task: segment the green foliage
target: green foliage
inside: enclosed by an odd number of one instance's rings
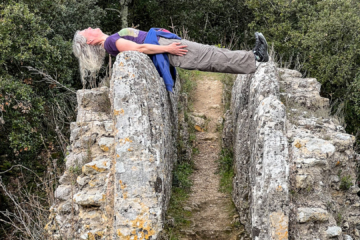
[[[41,138],[38,130],[41,126],[44,109],[44,101],[42,97],[36,96],[31,87],[27,85],[14,80],[11,76],[5,76],[6,78],[0,77],[0,108],[2,115],[3,123],[1,127],[0,143],[2,147],[3,151],[8,151],[7,154],[12,155],[11,149],[16,157],[21,153],[36,152],[39,148],[41,144]]]
[[[262,31],[267,38],[268,43],[273,45],[279,61],[291,63],[290,67],[296,67],[308,76],[317,78],[322,85],[322,95],[332,100],[333,112],[344,116],[347,124],[347,131],[356,135],[360,128],[360,115],[358,104],[360,96],[359,91],[358,77],[360,70],[360,36],[359,32],[360,26],[360,2],[355,0],[341,0],[337,1],[329,0],[320,1],[308,0],[289,1],[285,0],[275,1],[267,0],[263,1],[251,0],[246,0],[246,4],[254,15],[254,19],[249,25],[250,31]]]
[[[221,152],[218,162],[218,173],[219,173],[221,177],[220,182],[220,191],[223,192],[231,194],[232,190],[232,181],[234,176],[233,155],[232,151],[228,149],[222,149]]]
[[[146,30],[152,27],[163,27],[172,30],[177,30],[180,35],[184,35],[183,26],[190,37],[195,41],[208,44],[216,44],[221,43],[222,46],[232,41],[238,47],[248,33],[246,30],[251,14],[243,0],[232,1],[206,0],[180,1],[166,1],[156,0],[152,1],[144,0],[133,1],[130,12],[129,24],[139,25],[139,29]],[[173,25],[176,29],[170,29]]]
[[[191,212],[183,210],[184,205],[189,197],[190,189],[192,185],[192,181],[190,180],[190,176],[193,171],[193,167],[191,163],[186,162],[182,162],[177,165],[174,170],[173,175],[173,183],[171,197],[168,210],[167,215],[172,217],[174,220],[173,226],[166,226],[167,233],[170,237],[170,239],[176,239],[179,235],[179,231],[182,227],[187,226],[191,223],[188,219],[191,215]]]
[[[349,190],[352,185],[353,187],[352,179],[350,175],[346,176],[341,177],[340,189],[345,190]]]

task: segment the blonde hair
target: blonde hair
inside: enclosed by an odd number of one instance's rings
[[[96,87],[96,80],[97,74],[101,68],[103,64],[106,53],[105,49],[100,45],[90,45],[86,43],[86,38],[80,34],[80,31],[76,31],[74,37],[72,46],[74,55],[78,58],[82,84],[83,84],[84,89],[88,80],[90,87]]]

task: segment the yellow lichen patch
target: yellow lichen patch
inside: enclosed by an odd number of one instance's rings
[[[119,109],[121,110],[114,110],[114,115],[117,116],[121,114],[122,115],[124,115],[125,112],[124,109]]]
[[[155,231],[151,228],[150,223],[150,221],[146,220],[142,217],[138,216],[134,221],[131,221],[132,227],[136,229],[139,229],[141,235],[141,239],[149,239],[149,237],[155,234]]]
[[[133,141],[129,138],[128,137],[124,139],[119,139],[119,143],[122,145],[123,145],[128,142],[128,143],[132,143]]]
[[[125,236],[122,234],[120,229],[117,229],[116,234],[117,232],[118,238],[119,236],[121,240],[130,240],[130,236]]]
[[[94,187],[96,184],[96,180],[91,180],[90,182],[89,180],[89,185],[90,187]]]
[[[126,199],[127,199],[128,195],[127,197],[127,192],[124,192],[123,194],[123,198]]]
[[[104,194],[103,193],[102,198],[100,201],[105,201],[106,199],[106,195]]]
[[[336,166],[340,165],[340,161],[337,161]]]
[[[94,234],[98,237],[103,237],[104,236],[104,232],[100,231],[99,231]]]
[[[88,219],[101,218],[101,216],[100,212],[96,211],[90,211],[90,212],[88,211],[80,210],[79,217],[83,219]]]
[[[283,189],[281,185],[279,185],[276,190],[279,192],[283,191]]]
[[[95,234],[89,233],[88,234],[88,239],[91,240],[96,240],[95,236],[93,235]]]
[[[301,143],[299,142],[297,142],[294,146],[298,148],[298,149],[302,147]]]
[[[152,163],[154,162],[154,158],[152,157],[148,160]]]
[[[120,187],[122,190],[126,188],[126,185],[121,181],[123,180],[119,180]]]
[[[287,216],[285,216],[283,212],[274,212],[270,214],[270,219],[272,227],[271,231],[272,239],[277,240],[287,240],[288,238],[288,221],[289,221]]]
[[[126,150],[130,151],[133,151],[133,148],[129,148]]]
[[[97,164],[92,165],[87,165],[92,168],[96,171],[98,172],[102,172],[106,169],[100,168],[99,169],[96,165]],[[106,162],[104,162],[105,167],[106,166]]]
[[[119,66],[122,67],[124,66],[124,63],[122,62],[120,62]]]
[[[90,225],[84,225],[84,227],[86,230],[90,230]]]
[[[100,148],[104,151],[106,152],[109,151],[109,147],[108,147],[105,145],[101,145]]]
[[[118,154],[115,156],[118,158],[121,156]]]

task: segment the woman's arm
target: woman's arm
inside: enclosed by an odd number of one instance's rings
[[[188,50],[184,49],[188,46],[184,45],[179,45],[181,44],[180,42],[176,42],[166,46],[155,45],[151,44],[138,44],[134,42],[124,39],[119,38],[116,42],[116,47],[120,52],[127,51],[138,51],[147,54],[169,53],[174,55],[181,56],[185,55],[188,51]]]

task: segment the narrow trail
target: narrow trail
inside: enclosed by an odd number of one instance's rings
[[[232,217],[233,213],[232,208],[231,195],[219,192],[220,175],[216,173],[218,165],[217,161],[221,150],[221,134],[218,127],[221,121],[223,113],[222,98],[222,83],[219,79],[219,75],[213,74],[203,74],[197,82],[197,86],[194,92],[193,111],[194,115],[206,117],[208,122],[206,131],[196,133],[196,146],[200,152],[194,156],[195,170],[191,177],[193,184],[188,202],[187,203],[187,208],[192,211],[192,217],[189,219],[192,223],[190,227],[182,231],[186,235],[180,240],[191,239],[202,239],[235,240],[237,235],[232,229]]]

